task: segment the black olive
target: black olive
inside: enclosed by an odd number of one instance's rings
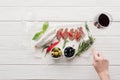
[[[72,57],[75,53],[75,49],[71,47],[66,47],[64,50],[64,55],[67,57]]]

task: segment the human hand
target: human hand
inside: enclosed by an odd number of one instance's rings
[[[109,71],[109,61],[102,55],[103,54],[99,52],[97,53],[92,47],[91,51],[93,56],[93,65],[101,80],[110,80]]]

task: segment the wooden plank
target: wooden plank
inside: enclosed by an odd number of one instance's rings
[[[43,22],[30,22],[24,21],[22,22],[0,22],[0,36],[28,36],[30,35],[31,37],[31,33],[34,32],[33,34],[39,30],[41,29]],[[119,28],[120,24],[119,22],[112,22],[112,23],[108,28],[104,29],[101,30],[96,28],[93,24],[93,22],[88,22],[89,28],[90,26],[91,33],[95,36],[120,36],[120,31],[119,33],[120,26]],[[49,22],[50,27],[76,27],[83,26],[84,29],[84,22]]]
[[[13,6],[17,7],[22,6],[27,6],[27,7],[31,6],[29,7],[33,6],[37,7],[35,6],[95,6],[96,4],[96,0],[92,0],[89,2],[86,0],[69,0],[71,1],[67,0],[62,0],[58,1],[54,0],[48,1],[50,0],[22,0],[18,1],[14,0],[1,0],[0,3],[1,1],[0,6]]]
[[[33,49],[34,45],[35,45],[33,41],[32,42],[31,38],[27,38],[24,36],[0,36],[0,43],[1,47],[0,45],[0,50],[6,50],[4,49],[9,50],[26,50]],[[112,51],[117,50],[118,52],[120,46],[119,43],[120,45],[119,39],[120,41],[120,37],[95,37],[96,40],[94,46],[97,48],[95,49],[102,50],[106,50],[104,51],[108,50],[106,51],[110,50],[114,50]],[[72,42],[75,43],[75,42],[76,41]],[[62,46],[62,44],[59,45]],[[72,46],[72,43],[71,44]],[[76,45],[77,47],[77,44]]]
[[[0,21],[15,21],[30,20],[48,21],[84,21],[88,20],[89,21],[93,21],[95,16],[99,13],[103,12],[107,12],[111,14],[113,18],[113,21],[120,21],[118,17],[120,17],[119,14],[120,14],[119,12],[120,8],[118,7],[104,7],[106,8],[102,7],[0,7],[0,12],[1,10],[0,17]],[[31,17],[33,18],[29,19],[30,16],[28,15],[32,14]]]
[[[36,65],[34,66],[30,65],[28,66],[24,65],[20,65],[16,66],[18,65],[13,66],[15,65],[11,66],[12,65],[7,66],[1,65],[0,68],[0,78],[3,79],[24,79],[22,78],[27,79],[35,79],[33,78],[38,79],[97,79],[97,76],[93,68],[94,67],[74,66],[44,66],[40,65],[36,66]],[[90,72],[93,74],[88,74]],[[70,77],[65,77],[68,76],[71,75]],[[10,75],[7,75],[8,74]],[[79,75],[80,74],[82,75]]]
[[[75,79],[90,80],[98,80],[98,77],[93,67],[91,66],[60,66],[52,65],[54,66],[45,65],[47,66],[37,65],[1,65],[0,68],[0,79],[24,79],[22,78],[27,79]],[[120,76],[119,77],[120,73],[120,66],[110,66],[110,70],[111,78],[113,80],[119,80]],[[67,77],[68,76],[70,77]]]
[[[14,50],[10,51],[10,50],[5,51],[1,50],[0,53],[0,65],[14,65],[12,64],[17,65],[40,65],[38,64],[43,65],[72,65],[70,66],[76,65],[85,66],[92,65],[92,61],[93,63],[91,53],[90,51],[86,52],[79,57],[74,58],[76,59],[70,60],[70,61],[65,59],[65,57],[63,57],[63,58],[59,60],[55,60],[52,58],[51,57],[49,54],[45,57],[43,56],[46,54],[42,53],[36,53],[30,50]],[[119,55],[120,51],[101,51],[105,57],[109,60],[111,66],[120,66],[120,64]]]
[[[97,6],[107,7],[105,6],[114,7],[119,7],[120,5],[119,6],[120,2],[117,0],[104,0],[106,1],[102,0],[97,0]]]
[[[22,6],[27,7],[36,7],[40,6],[38,7],[48,6],[52,7],[55,6],[53,7],[59,6],[63,7],[61,6],[68,6],[66,7],[70,6],[74,7],[89,6],[96,6],[94,7],[99,6],[105,7],[108,6],[112,6],[113,7],[118,6],[119,8],[120,4],[119,6],[120,2],[117,0],[104,0],[106,1],[102,0],[93,0],[89,1],[85,0],[69,0],[71,1],[67,0],[62,0],[58,1],[54,0],[48,1],[50,0],[22,0],[18,1],[14,0],[0,0],[0,7],[6,6],[5,7],[7,6],[12,7],[24,7]]]

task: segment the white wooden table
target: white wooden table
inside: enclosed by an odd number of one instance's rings
[[[110,63],[110,73],[112,80],[119,80],[120,78],[120,4],[119,6],[120,2],[119,0],[0,0],[0,79],[53,79],[67,79],[94,80],[98,80],[98,77],[94,69],[90,60],[85,58],[80,57],[72,62],[65,62],[56,64],[51,61],[45,62],[43,60],[43,62],[39,59],[34,58],[32,51],[29,47],[24,47],[21,45],[25,43],[23,41],[26,36],[24,31],[25,27],[23,23],[24,21],[29,22],[36,22],[40,21],[41,26],[44,21],[49,21],[51,26],[52,25],[59,25],[74,24],[78,25],[80,24],[84,24],[84,21],[88,21],[89,24],[92,32],[95,37],[96,37],[96,41],[94,45],[96,49],[102,51],[105,57],[109,59]],[[101,30],[96,29],[93,25],[93,20],[96,14],[101,12],[107,12],[111,14],[113,18],[113,22],[112,23],[107,29]],[[30,18],[26,16],[32,13],[34,16],[34,18]]]

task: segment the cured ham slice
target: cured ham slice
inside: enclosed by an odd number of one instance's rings
[[[59,41],[62,37],[63,40],[66,40],[68,37],[70,41],[71,39],[71,41],[75,39],[78,43],[81,39],[82,38],[86,35],[85,34],[83,31],[82,27],[78,27],[77,29],[71,28],[68,33],[68,28],[65,28],[63,31],[63,28],[59,29],[57,32],[56,36]]]
[[[68,38],[68,28],[66,28],[63,33],[61,33],[62,38],[65,40]]]
[[[59,41],[61,38],[61,34],[63,31],[63,29],[62,28],[58,30],[56,36]]]
[[[80,33],[82,38],[85,37],[85,33],[83,31],[82,27],[79,28],[79,33]]]
[[[79,31],[79,30],[76,29],[75,32],[75,38],[77,42],[79,42],[81,38]]]
[[[69,38],[72,42],[74,39],[74,29],[72,29],[74,28],[70,29],[69,34]]]

